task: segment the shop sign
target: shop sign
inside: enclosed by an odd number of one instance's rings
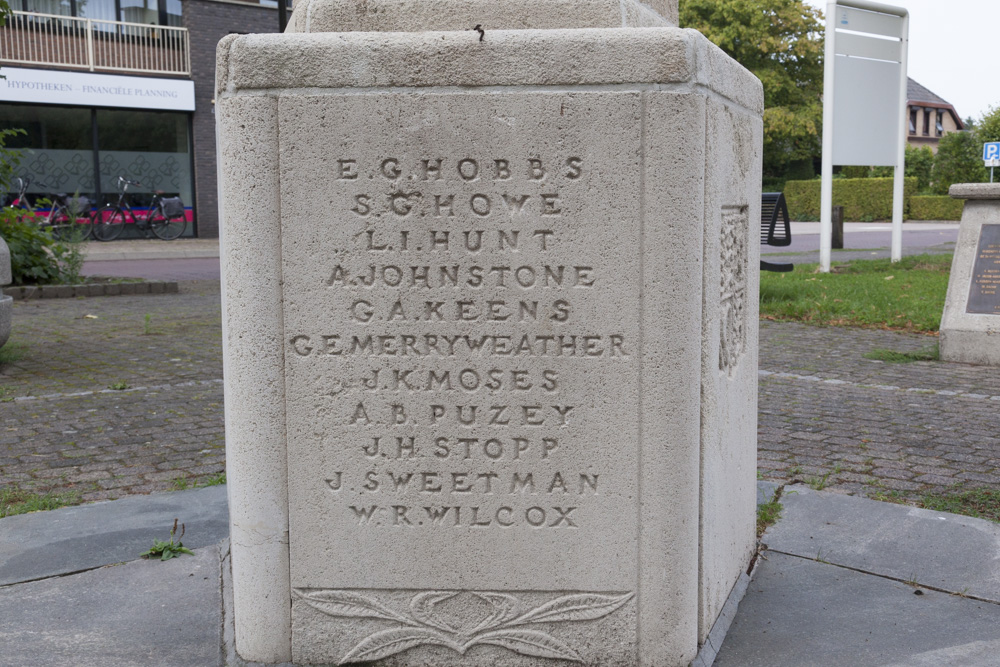
[[[103,107],[148,109],[182,111],[195,111],[194,84],[191,80],[109,75],[88,73],[4,67],[2,73],[5,79],[0,79],[0,101],[11,102]]]

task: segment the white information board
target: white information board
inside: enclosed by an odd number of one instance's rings
[[[902,255],[903,178],[905,147],[904,125],[906,113],[908,18],[907,9],[864,0],[832,0],[827,5],[825,41],[823,140],[820,229],[820,270],[827,273],[830,269],[832,234],[832,170],[834,165],[894,166],[892,246],[891,259],[898,262]]]

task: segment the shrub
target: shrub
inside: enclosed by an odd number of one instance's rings
[[[926,146],[917,147],[907,144],[905,154],[905,176],[909,177],[911,176],[917,178],[917,192],[925,192],[929,190],[935,156],[930,147]]]
[[[33,220],[30,214],[17,210],[6,208],[0,212],[0,235],[6,242],[10,250],[13,285],[40,284],[49,284],[74,281],[72,257],[74,250],[61,243],[55,241],[48,230],[41,227]]]
[[[946,195],[952,183],[973,183],[986,181],[988,177],[988,170],[983,168],[982,153],[982,144],[978,142],[976,134],[967,130],[944,135],[939,142],[937,154],[934,161],[932,190],[935,194]]]
[[[868,178],[856,179],[842,178],[833,180],[833,205],[845,206],[845,220],[858,221],[886,220],[892,217],[893,178]],[[784,191],[789,210],[790,217],[794,220],[817,220],[820,215],[820,180],[787,181]],[[916,190],[917,178],[907,176],[904,180],[904,215],[907,203]]]
[[[952,198],[948,196],[912,196],[909,201],[909,218],[915,220],[960,220],[964,204],[964,200]]]

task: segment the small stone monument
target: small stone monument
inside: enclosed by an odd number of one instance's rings
[[[965,199],[958,240],[953,258],[946,301],[940,328],[940,355],[943,360],[1000,366],[1000,183],[952,184],[949,193],[952,197]]]
[[[303,664],[480,665],[686,665],[696,656],[749,563],[755,548],[758,245],[755,238],[760,209],[762,88],[757,80],[697,32],[676,28],[677,0],[301,0],[284,35],[230,35],[218,45],[217,107],[220,153],[227,460],[236,651],[246,660]]]

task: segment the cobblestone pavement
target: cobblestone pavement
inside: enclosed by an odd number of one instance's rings
[[[0,366],[0,487],[15,486],[35,493],[73,491],[85,502],[202,483],[224,471],[223,406],[219,286],[217,281],[182,282],[180,294],[107,297],[16,302],[13,346],[0,354],[16,358]],[[759,467],[765,479],[811,481],[826,488],[861,494],[896,493],[904,497],[984,486],[1000,488],[1000,373],[997,369],[936,362],[888,364],[862,358],[871,349],[916,350],[937,343],[934,337],[868,330],[814,327],[790,323],[761,322]]]

